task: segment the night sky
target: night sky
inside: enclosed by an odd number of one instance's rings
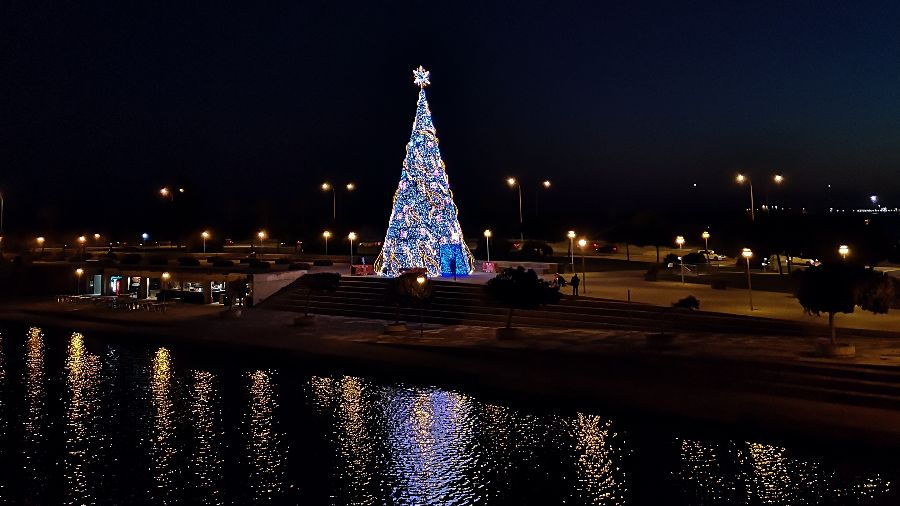
[[[900,131],[900,7],[897,3],[807,2],[761,4],[742,2],[644,4],[635,2],[548,2],[436,3],[247,2],[241,7],[149,2],[56,2],[19,0],[0,3],[0,188],[7,200],[7,229],[13,234],[101,232],[122,238],[163,229],[170,210],[158,195],[160,186],[186,187],[181,209],[186,227],[211,228],[231,237],[247,237],[261,225],[282,238],[305,237],[328,228],[361,230],[375,240],[384,233],[415,111],[416,91],[410,71],[421,64],[431,71],[430,104],[464,231],[471,236],[486,228],[516,231],[517,198],[503,180],[512,175],[524,181],[526,220],[563,233],[571,227],[599,230],[618,217],[643,208],[666,213],[739,213],[747,194],[732,182],[737,170],[749,171],[763,193],[763,178],[779,171],[789,181],[776,197],[789,206],[816,206],[827,200],[862,206],[874,192],[888,205],[899,205]],[[318,187],[325,180],[341,185],[351,180],[359,187],[353,195],[338,194],[339,225],[329,225],[331,200]],[[534,206],[540,182],[547,177],[555,184]]]

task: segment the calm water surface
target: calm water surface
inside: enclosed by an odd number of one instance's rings
[[[819,459],[802,452],[758,442],[679,437],[670,431],[629,428],[602,414],[560,410],[514,408],[457,391],[335,374],[309,374],[281,361],[155,347],[147,348],[62,332],[10,327],[0,332],[0,504],[10,504],[556,504],[897,504],[896,481],[900,476],[900,466],[859,462],[862,458]]]

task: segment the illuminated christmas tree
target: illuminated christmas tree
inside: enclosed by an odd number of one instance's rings
[[[464,240],[443,161],[440,154],[439,145],[425,93],[425,87],[430,84],[428,71],[421,67],[413,71],[414,83],[420,87],[416,114],[404,161],[399,185],[394,197],[393,208],[382,250],[375,264],[376,273],[385,276],[396,276],[405,270],[415,268],[425,268],[429,276],[446,275],[466,275],[474,272],[474,260]]]

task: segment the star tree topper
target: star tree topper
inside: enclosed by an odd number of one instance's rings
[[[413,70],[414,84],[418,85],[420,88],[424,88],[430,84],[430,72],[426,70],[420,65],[418,68]]]

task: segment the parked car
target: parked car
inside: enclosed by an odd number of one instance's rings
[[[697,253],[702,254],[710,261],[722,261],[726,260],[726,256],[718,254],[713,250],[698,250]]]
[[[553,256],[553,249],[549,244],[543,241],[527,240],[523,241],[511,241],[509,255],[511,259],[526,261],[530,260],[539,261],[547,260]]]
[[[698,252],[693,252],[682,256],[681,261],[685,264],[693,265],[694,264],[703,264],[710,263],[706,255],[702,253]]]
[[[616,245],[612,244],[605,244],[594,242],[592,246],[595,252],[601,254],[608,254],[617,253],[618,249]]]

